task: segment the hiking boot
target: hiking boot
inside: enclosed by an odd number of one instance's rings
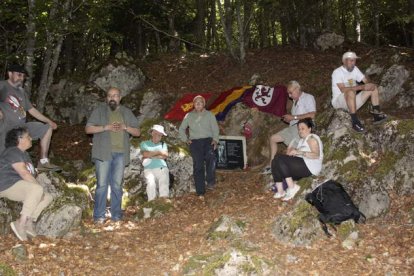
[[[362,124],[359,121],[355,123],[352,126],[353,130],[358,133],[364,133],[365,131],[365,129]]]
[[[300,189],[300,186],[296,184],[295,184],[293,188],[289,188],[287,189],[285,197],[281,200],[285,201],[288,201],[293,198]]]
[[[372,106],[372,104],[369,109],[369,113],[373,115],[385,115],[383,112],[377,109],[374,109]]]
[[[207,184],[206,189],[210,191],[214,190],[215,186],[216,185],[208,185]]]
[[[275,193],[273,197],[276,199],[284,198],[286,196],[286,192],[281,193],[277,192],[278,193]]]
[[[271,174],[271,167],[269,166],[265,167],[261,172],[261,174],[266,175]]]
[[[104,225],[105,223],[105,219],[103,218],[98,219],[94,220],[94,224],[99,225]]]
[[[37,169],[37,170],[41,172],[44,171],[48,171],[57,172],[62,171],[62,168],[49,162],[47,162],[43,164],[40,162],[38,162]]]
[[[16,221],[12,222],[11,221],[10,225],[14,233],[17,237],[19,240],[23,241],[27,241],[27,237],[25,229]]]
[[[30,221],[26,223],[25,227],[25,231],[28,236],[32,237],[36,237],[37,235],[36,231],[35,231],[33,222]]]
[[[382,113],[383,114],[378,114],[374,115],[373,124],[378,125],[376,124],[380,124],[386,121],[387,119],[388,118],[386,114]]]

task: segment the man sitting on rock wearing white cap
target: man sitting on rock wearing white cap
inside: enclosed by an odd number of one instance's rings
[[[373,115],[373,123],[376,124],[383,122],[388,117],[380,110],[379,103],[379,94],[377,86],[373,83],[370,83],[363,73],[358,68],[356,65],[356,59],[358,58],[354,52],[345,52],[342,57],[342,61],[343,65],[334,70],[332,74],[332,104],[335,109],[343,109],[349,112],[351,117],[353,129],[357,132],[361,133],[365,131],[364,127],[357,117],[356,112],[371,96],[372,105],[369,112]]]
[[[141,153],[143,158],[144,174],[147,186],[146,189],[148,201],[154,200],[157,196],[157,183],[158,185],[158,193],[161,198],[169,198],[169,170],[165,160],[168,156],[168,151],[167,144],[162,141],[161,142],[162,136],[167,136],[164,130],[164,127],[160,125],[153,125],[149,132],[151,135],[151,140],[143,141],[140,145]]]

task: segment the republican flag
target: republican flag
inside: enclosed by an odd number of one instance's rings
[[[222,92],[209,107],[208,109],[215,115],[217,120],[219,121],[223,121],[227,114],[234,105],[241,101],[243,95],[247,90],[252,89],[252,86],[244,86],[242,87],[235,87],[229,90]]]
[[[189,94],[185,94],[181,97],[164,117],[165,119],[170,120],[179,120],[177,121],[183,120],[184,116],[189,112],[193,110],[193,100],[195,96],[200,95],[204,97],[206,101],[207,102],[212,95],[212,93],[187,93]]]
[[[273,87],[261,85],[256,85],[253,89],[249,89],[243,96],[242,99],[243,103],[252,108],[256,108],[260,111],[273,114],[280,117],[286,114],[286,105],[288,97],[287,88],[282,85],[277,85]]]

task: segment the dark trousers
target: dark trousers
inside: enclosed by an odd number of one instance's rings
[[[213,138],[203,138],[201,139],[193,139],[190,145],[190,150],[193,160],[193,172],[196,190],[196,192],[199,196],[205,194],[205,182],[207,182],[207,185],[214,186],[215,182],[216,158],[213,146],[211,144]]]
[[[294,180],[298,180],[305,177],[311,176],[312,174],[307,167],[303,159],[304,158],[294,156],[282,155],[276,155],[272,161],[271,168],[272,174],[275,182],[282,182],[283,179],[290,177]]]

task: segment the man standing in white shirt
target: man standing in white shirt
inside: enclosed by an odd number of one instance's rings
[[[373,115],[373,123],[376,124],[383,122],[388,117],[380,110],[379,103],[379,92],[376,84],[370,82],[355,64],[356,64],[356,59],[358,58],[354,52],[345,52],[342,57],[342,61],[343,65],[334,70],[332,74],[332,104],[335,109],[343,109],[350,112],[352,122],[352,126],[355,131],[360,133],[365,132],[365,128],[359,120],[356,114],[356,112],[370,97],[372,105],[369,112]]]

